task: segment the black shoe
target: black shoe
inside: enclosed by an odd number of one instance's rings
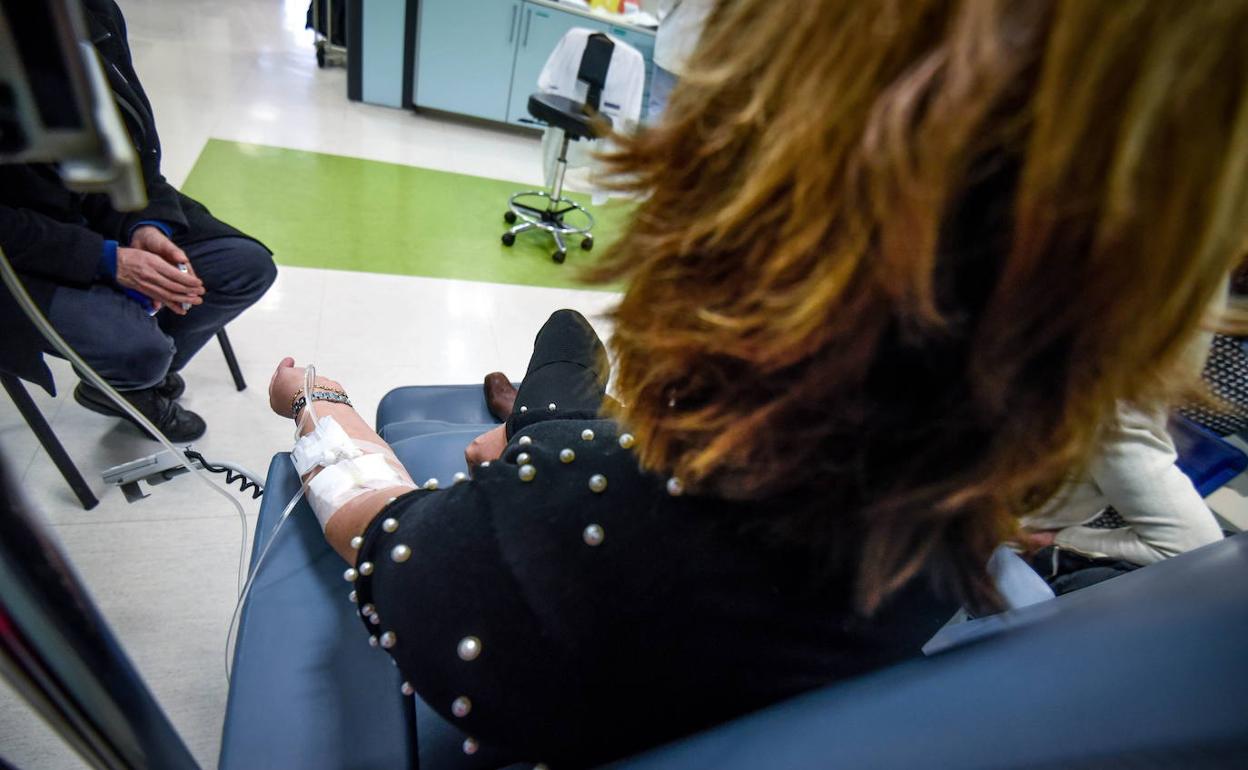
[[[177,372],[171,372],[166,375],[164,380],[159,384],[155,388],[161,395],[170,400],[177,400],[184,394],[186,387],[184,379]]]
[[[159,391],[160,386],[139,390],[122,392],[122,396],[150,421],[171,441],[181,443],[198,439],[206,432],[206,424],[202,418],[165,397]],[[74,399],[83,407],[100,414],[122,418],[142,429],[129,415],[117,407],[106,395],[87,383],[79,383],[74,392]]]

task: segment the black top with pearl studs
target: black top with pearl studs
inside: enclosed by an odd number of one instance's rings
[[[575,420],[580,419],[595,419],[598,415],[609,373],[605,348],[586,319],[575,311],[561,310],[552,315],[536,336],[533,353],[505,430],[509,439],[531,425],[551,419]]]
[[[358,553],[355,587],[358,602],[374,612],[361,620],[371,639],[395,658],[405,678],[428,704],[473,737],[464,750],[491,747],[559,769],[599,763],[686,734],[800,692],[913,655],[955,609],[952,603],[936,599],[919,581],[904,589],[868,621],[852,612],[847,582],[813,583],[800,560],[764,547],[739,524],[761,510],[690,495],[676,482],[640,471],[630,437],[607,419],[560,419],[558,410],[541,409],[546,419],[530,421],[514,435],[501,459],[477,470],[472,480],[401,496],[370,524]]]

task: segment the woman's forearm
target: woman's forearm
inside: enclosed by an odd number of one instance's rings
[[[350,541],[363,532],[391,498],[411,490],[414,485],[406,471],[397,463],[392,463],[404,483],[384,489],[370,491],[354,497],[333,513],[326,523],[325,534],[327,540],[337,553],[349,562],[354,564],[355,554]],[[352,440],[370,444],[394,456],[391,448],[358,414],[353,408],[345,404],[317,400],[313,405],[317,418],[332,417]],[[314,429],[314,423],[306,408],[300,416],[300,435],[306,435]],[[308,472],[303,479],[306,483],[320,471],[319,466]]]
[[[341,507],[327,522],[325,532],[326,539],[336,552],[349,563],[354,564],[356,559],[356,552],[351,543],[352,539],[363,534],[371,522],[380,512],[391,498],[410,491],[412,486],[400,486],[362,494]]]

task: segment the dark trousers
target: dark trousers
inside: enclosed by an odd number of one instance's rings
[[[181,246],[205,286],[204,301],[182,317],[164,309],[151,317],[134,301],[124,295],[116,286],[99,282],[87,288],[56,287],[47,316],[54,327],[91,367],[118,390],[137,390],[159,384],[168,373],[179,371],[210,338],[263,295],[276,278],[276,267],[269,252],[255,241],[238,237],[222,237]]]
[[[521,428],[544,419],[594,419],[603,405],[605,388],[609,375],[609,366],[605,348],[587,320],[576,311],[558,310],[547,320],[537,335],[528,369],[519,388],[513,412],[508,422],[507,433],[509,437]]]

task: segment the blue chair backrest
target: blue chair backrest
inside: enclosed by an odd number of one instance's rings
[[[1208,495],[1248,468],[1248,455],[1207,429],[1184,417],[1176,416],[1168,423],[1168,429],[1175,443],[1178,454],[1177,466],[1189,477],[1202,497]]]
[[[1017,612],[1048,614],[1042,622],[1026,623],[985,640],[794,699],[719,728],[614,765],[632,770],[854,768],[957,768],[1244,767],[1248,743],[1248,535],[1241,535]]]

